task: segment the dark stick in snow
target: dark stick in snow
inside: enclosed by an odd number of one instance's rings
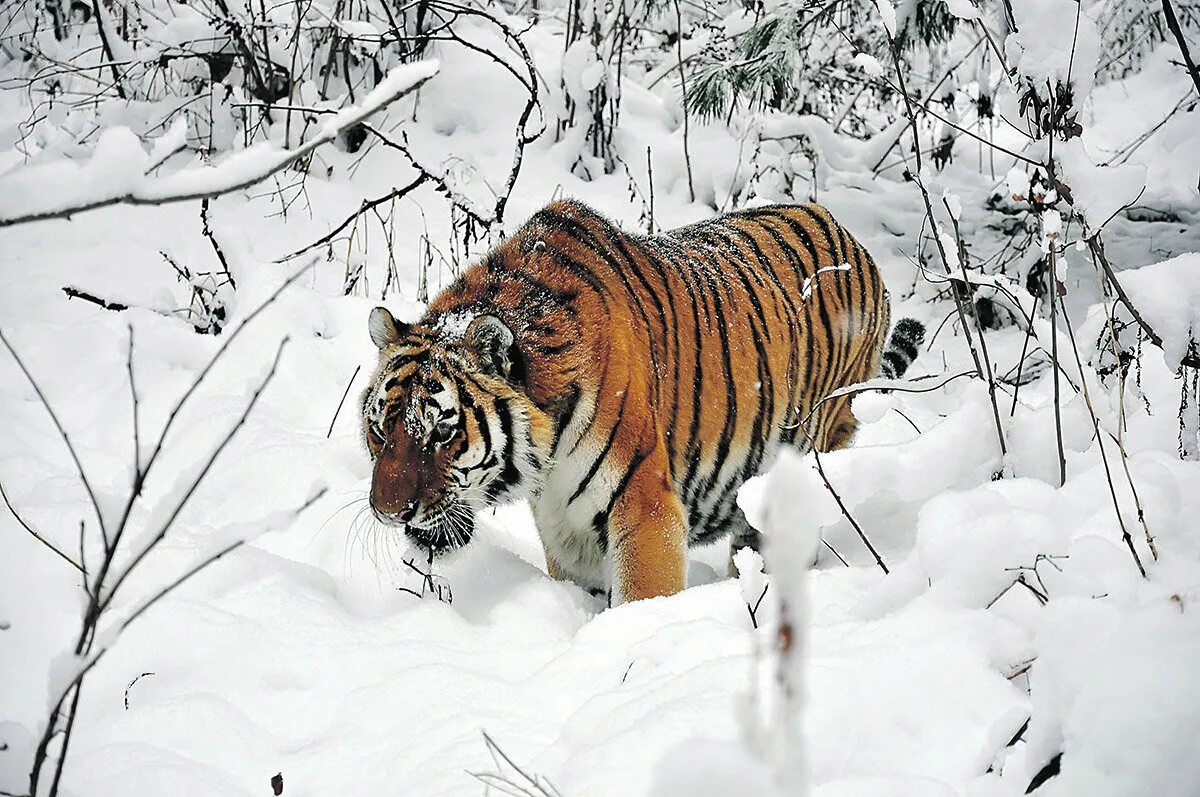
[[[348,382],[335,411],[327,431],[327,439],[331,437],[334,425],[352,385],[354,380],[357,376],[361,369],[361,365],[357,366]]]

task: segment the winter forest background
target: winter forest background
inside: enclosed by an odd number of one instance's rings
[[[0,514],[0,792],[7,795],[817,795],[821,797],[1200,796],[1200,132],[1200,4],[1193,0],[504,0],[0,0]],[[759,203],[823,202],[879,260],[899,316],[923,319],[928,339],[905,383],[854,397],[861,429],[853,448],[820,457],[785,457],[739,499],[767,533],[770,576],[748,555],[739,581],[724,578],[724,545],[694,552],[684,594],[617,607],[548,577],[528,509],[519,505],[482,516],[476,543],[433,569],[363,512],[370,471],[353,408],[374,356],[365,321],[375,303],[411,319],[438,289],[542,205],[561,195],[583,199],[634,232],[653,232]]]

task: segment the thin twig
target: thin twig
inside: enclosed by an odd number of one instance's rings
[[[354,222],[366,211],[398,198],[402,198],[422,184],[428,179],[427,175],[421,173],[413,182],[401,188],[394,188],[386,194],[373,200],[363,200],[358,209],[339,224],[336,228],[312,243],[274,260],[273,263],[283,263],[330,242],[343,230]]]
[[[688,181],[689,199],[692,203],[696,200],[689,146],[689,117],[687,107],[687,88],[685,72],[683,64],[682,45],[683,34],[681,10],[679,0],[674,0],[674,7],[677,25],[676,34],[677,63],[680,80],[681,95],[682,99],[681,104],[683,116],[683,150]]]
[[[819,451],[812,437],[808,432],[806,427],[801,428],[809,442],[810,449],[814,456],[817,470],[827,490],[835,500],[842,514],[849,522],[859,537],[868,549],[885,575],[890,572],[886,564],[861,527],[849,511],[842,499],[829,480],[823,468]]]
[[[216,255],[231,288],[236,289],[237,285],[224,252],[211,229],[209,218],[209,210],[210,198],[203,198],[200,205],[200,215],[202,223],[202,233],[209,241]]]
[[[284,350],[289,340],[286,336],[279,345],[267,374],[252,394],[243,411],[236,422],[213,451],[198,473],[150,541],[132,559],[125,569],[116,579],[111,587],[98,603],[98,609],[101,613],[110,606],[120,587],[139,564],[157,545],[165,536],[194,493],[211,469],[215,461],[233,439],[237,432],[245,422],[265,389],[273,379]],[[97,584],[98,596],[100,591]]]
[[[40,386],[0,328],[0,341],[8,351],[33,389],[43,407],[46,411],[68,451],[73,462],[78,476],[85,489],[101,530],[101,536],[107,549],[109,542],[106,522],[91,483],[87,477],[75,448]]]
[[[898,86],[904,102],[913,138],[916,166],[914,180],[922,197],[927,217],[932,229],[934,241],[946,274],[952,274],[949,258],[945,250],[938,227],[931,200],[922,178],[922,161],[917,120],[911,97],[907,90],[899,49],[892,35],[888,32],[887,36],[897,75]],[[986,369],[975,344],[974,337],[967,322],[964,302],[958,291],[952,291],[965,338],[979,378],[984,379],[991,370],[989,361]],[[1002,457],[1006,451],[1006,443],[995,394],[995,381],[987,378],[995,423]]]
[[[127,325],[128,333],[128,342],[126,366],[131,403],[131,424],[133,440],[134,480],[136,481],[141,470],[140,453],[139,404],[134,373],[133,361],[134,353],[134,333],[132,325]]]
[[[1056,254],[1052,240],[1048,263],[1049,281],[1048,287],[1051,312],[1051,357],[1056,366],[1059,362],[1057,316],[1059,281],[1056,272]],[[1064,443],[1063,439],[1060,388],[1060,372],[1057,366],[1053,371],[1053,393],[1056,445],[1059,465],[1060,487],[1065,485],[1067,476]]]
[[[18,513],[5,492],[2,481],[0,483],[0,496],[11,514],[24,529],[37,540],[85,576],[85,585],[87,573],[82,564],[78,563],[38,532]]]
[[[357,366],[348,382],[335,411],[328,428],[326,438],[330,438],[337,418],[354,381],[361,369],[361,365]]]

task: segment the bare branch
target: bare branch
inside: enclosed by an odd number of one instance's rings
[[[268,372],[253,393],[244,410],[236,422],[209,457],[152,539],[142,550],[137,553],[105,594],[101,594],[101,584],[97,584],[97,606],[99,613],[109,607],[120,587],[139,564],[156,546],[164,537],[194,493],[211,469],[215,461],[232,440],[246,420],[265,389],[274,377],[283,352],[289,339],[285,337],[280,343]]]

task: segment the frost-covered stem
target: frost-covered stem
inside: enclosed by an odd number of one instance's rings
[[[910,393],[923,393],[935,391],[955,380],[976,375],[975,371],[971,370],[954,374],[939,382],[928,387],[917,387],[918,383],[935,379],[935,375],[924,376],[909,380],[877,379],[840,388],[830,393],[814,405],[806,416],[793,424],[781,427],[788,430],[795,428],[806,429],[808,423],[825,403],[842,396],[848,396],[871,391],[888,391]]]
[[[1052,241],[1049,254],[1049,295],[1051,314],[1051,356],[1055,366],[1053,370],[1053,394],[1056,440],[1059,467],[1060,487],[1066,484],[1066,469],[1065,452],[1062,431],[1060,375],[1059,370],[1057,314],[1059,283],[1056,271],[1057,255]]]
[[[1117,333],[1113,323],[1114,315],[1113,310],[1105,300],[1106,324],[1111,350],[1115,361],[1118,365],[1117,371],[1118,381],[1118,420],[1116,434],[1110,433],[1118,450],[1123,470],[1136,507],[1138,521],[1142,528],[1146,543],[1155,561],[1160,557],[1157,546],[1146,522],[1144,509],[1129,466],[1129,456],[1124,444],[1125,420],[1125,387],[1128,373],[1120,367],[1120,352]],[[1106,299],[1108,294],[1103,290],[1104,282],[1104,273],[1093,251],[1093,265],[1102,289],[1102,299]],[[1095,238],[1102,254],[1102,245],[1097,231]],[[1093,242],[1089,239],[1089,246]],[[1126,306],[1132,310],[1131,305]]]
[[[779,736],[775,765],[776,784],[782,795],[804,795],[804,760],[801,734],[799,697],[802,687],[802,680],[805,625],[803,597],[796,595],[805,589],[804,574],[789,574],[797,583],[792,585],[791,596],[781,597],[777,611],[778,621],[775,635],[777,647],[775,680],[777,688]]]
[[[1200,71],[1193,60],[1186,41],[1170,0],[1162,0],[1162,5],[1166,21],[1179,47],[1189,73],[1196,87],[1198,93],[1200,93]]]
[[[127,324],[128,340],[126,367],[130,395],[131,409],[131,428],[133,440],[132,448],[134,467],[134,484],[135,487],[141,471],[140,446],[139,411],[139,404],[133,367],[134,345],[134,333],[132,324]]]
[[[371,125],[363,123],[363,127],[387,146],[403,153],[423,179],[430,181],[439,193],[443,194],[452,205],[462,211],[470,220],[486,229],[497,220],[493,217],[488,217],[483,210],[477,207],[473,201],[454,189],[445,178],[426,167],[417,159],[408,146],[407,137],[403,132],[399,141],[390,138]]]
[[[49,797],[57,797],[73,731],[78,712],[78,708],[82,692],[82,679],[75,685],[63,731],[61,746],[55,766],[54,774],[50,784]],[[37,797],[36,793],[31,788],[31,797]]]
[[[681,99],[681,105],[683,116],[683,148],[690,201],[695,202],[695,192],[689,144],[689,117],[686,99]],[[687,98],[686,78],[682,50],[682,40],[683,36],[681,8],[679,0],[673,0],[677,25],[676,36],[677,65],[681,84],[681,98]]]
[[[818,534],[801,534],[799,529],[779,527],[768,513],[766,517],[767,558],[771,563],[772,577],[770,594],[775,596],[775,614],[771,632],[773,670],[764,692],[757,693],[760,700],[765,699],[768,712],[758,711],[759,722],[766,718],[771,724],[759,728],[757,736],[774,770],[775,794],[790,797],[806,794],[806,765],[802,727],[802,710],[808,605],[807,575]]]
[[[104,582],[117,556],[117,548],[130,516],[126,509],[111,545],[106,544],[104,559],[89,597],[74,650],[76,658],[85,657],[87,662],[63,690],[49,716],[44,734],[36,750],[30,777],[30,796],[36,797],[38,784],[47,756],[49,745],[58,730],[61,709],[72,689],[71,703],[66,714],[63,745],[58,759],[49,794],[56,795],[61,778],[71,731],[73,727],[84,678],[111,646],[103,647],[92,653],[102,613],[109,608],[118,588],[163,538],[199,485],[206,477],[216,459],[233,438],[274,376],[287,338],[278,348],[269,371],[252,395],[242,415],[219,444],[150,542],[140,551],[117,577],[112,587],[104,592]],[[118,635],[148,609],[184,582],[240,545],[243,541],[238,541],[204,560],[148,599],[121,624]],[[153,463],[153,456],[144,470],[136,471],[129,506],[140,495],[145,476]],[[212,365],[212,360],[197,380],[196,385]],[[307,502],[298,512],[309,506],[314,498]],[[222,346],[214,360],[224,351]],[[185,395],[184,400],[192,393],[190,389]],[[165,427],[159,443],[166,435]]]
[[[951,275],[952,271],[941,237],[937,232],[938,227],[931,200],[922,178],[922,161],[916,116],[911,97],[907,90],[898,48],[892,35],[887,33],[889,47],[896,70],[899,90],[904,102],[913,137],[916,166],[914,180],[922,196],[927,218],[934,233],[934,242],[946,274]],[[990,377],[991,369],[989,361],[986,371],[976,348],[973,335],[967,320],[963,299],[957,291],[950,291],[954,298],[962,329],[979,378],[988,380],[989,390],[996,430],[1002,456],[1006,455],[1006,444],[995,395],[994,382]]]
[[[526,133],[526,126],[534,111],[540,107],[538,92],[538,74],[529,50],[517,32],[497,17],[483,10],[444,0],[437,0],[433,3],[421,3],[418,8],[418,31],[421,26],[420,20],[426,5],[448,9],[454,14],[480,17],[499,29],[521,58],[528,76],[523,77],[509,64],[485,49],[481,48],[454,34],[447,24],[446,31],[460,44],[490,57],[514,76],[529,94],[516,123],[516,140],[512,162],[504,190],[500,191],[493,212],[494,224],[502,223],[505,208],[521,169],[525,147],[537,139],[545,130],[544,115],[542,124],[535,134]]]
[[[63,706],[70,695],[71,703],[66,714],[66,725],[63,732],[63,742],[55,768],[55,772],[51,784],[50,795],[56,795],[60,783],[68,749],[68,745],[76,717],[85,676],[93,669],[111,648],[111,643],[91,654],[63,690],[50,713],[50,720],[35,752],[33,768],[30,775],[30,797],[36,797],[42,768],[47,757],[49,745],[57,733],[58,719]],[[117,635],[126,630],[132,623],[163,598],[197,574],[226,555],[244,544],[244,540],[238,540],[203,560],[145,601],[128,617],[122,622]],[[323,494],[323,490],[296,511],[302,511]]]
[[[1198,407],[1194,406],[1189,413],[1188,400],[1190,396],[1193,405],[1200,404],[1200,370],[1186,368],[1181,365],[1176,374],[1181,380],[1181,398],[1179,412],[1179,454],[1181,459],[1187,461],[1200,460],[1200,450],[1197,446],[1197,438],[1200,433],[1200,421],[1197,416]],[[1193,339],[1188,348],[1195,348],[1195,343]]]
[[[58,725],[62,709],[68,697],[72,695],[72,689],[76,689],[86,675],[97,663],[99,657],[93,657],[82,666],[79,671],[66,685],[57,698],[54,705],[49,713],[43,734],[34,752],[30,776],[28,797],[38,797],[38,786],[48,754],[49,747],[58,731]],[[77,700],[73,703],[77,705]]]
[[[1163,340],[1142,316],[1129,298],[1118,279],[1107,257],[1100,231],[1084,236],[1093,259],[1093,263],[1102,269],[1108,284],[1112,286],[1119,300],[1153,345],[1161,349],[1163,345]],[[1200,357],[1194,356],[1190,350],[1180,363],[1193,367],[1200,367]]]
[[[115,551],[126,528],[134,504],[140,496],[145,482],[157,461],[169,432],[183,407],[205,379],[211,370],[242,331],[281,295],[284,291],[312,269],[316,262],[315,258],[290,277],[262,303],[250,313],[240,325],[227,335],[216,353],[172,408],[151,453],[142,469],[136,472],[134,484],[122,510],[111,547]],[[106,554],[99,573],[94,583],[93,594],[98,599],[114,557]],[[89,606],[89,613],[99,614],[98,607]],[[82,635],[78,652],[82,651]]]

